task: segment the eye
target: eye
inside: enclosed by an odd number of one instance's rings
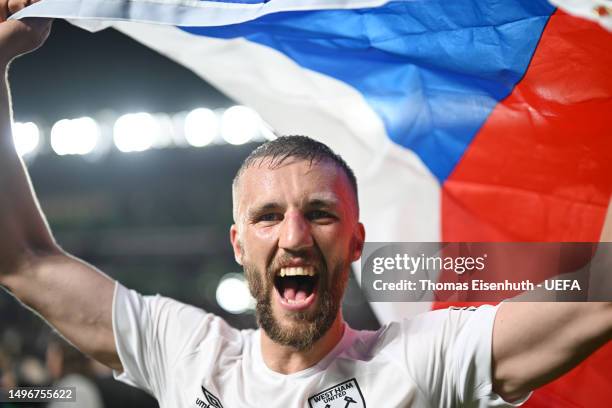
[[[282,219],[282,214],[278,213],[264,213],[266,214],[259,215],[256,220],[258,222],[270,222],[281,221]]]
[[[338,218],[334,215],[326,211],[320,210],[314,210],[307,213],[307,218],[312,221],[331,221],[336,219]]]

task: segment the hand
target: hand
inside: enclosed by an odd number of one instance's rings
[[[0,0],[0,65],[5,66],[16,57],[32,51],[41,46],[49,35],[52,20],[48,19],[26,19],[18,21],[11,20],[6,22],[7,17],[13,14],[38,0]]]

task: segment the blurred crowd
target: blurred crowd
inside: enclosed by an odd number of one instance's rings
[[[0,396],[5,396],[8,389],[19,387],[74,387],[76,391],[76,402],[18,403],[0,402],[0,407],[4,408],[13,407],[17,408],[38,407],[61,408],[108,408],[115,407],[158,408],[156,400],[145,393],[115,380],[111,369],[94,361],[77,350],[54,333],[46,333],[40,336],[33,342],[22,338],[19,331],[11,328],[4,328],[0,335]]]

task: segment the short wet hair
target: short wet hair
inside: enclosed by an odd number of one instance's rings
[[[310,165],[324,161],[328,161],[334,164],[343,170],[355,195],[357,208],[359,207],[357,198],[358,194],[357,181],[353,171],[341,156],[337,154],[329,147],[325,144],[303,135],[292,135],[288,136],[281,136],[271,141],[264,143],[251,152],[244,161],[234,177],[232,184],[235,202],[237,186],[242,175],[247,169],[256,165],[261,165],[264,158],[269,158],[268,168],[273,169],[280,167],[289,159],[297,159],[311,162]]]

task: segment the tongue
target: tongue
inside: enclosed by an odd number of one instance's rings
[[[298,301],[303,301],[307,296],[306,292],[300,288],[297,292],[295,296],[295,300]]]
[[[283,297],[288,300],[295,300],[296,294],[296,292],[298,288],[298,283],[295,281],[291,279],[287,279],[283,286]]]
[[[283,293],[283,297],[288,300],[298,301],[302,301],[308,297],[308,293],[305,285],[300,285],[296,281],[289,280],[284,284]]]

